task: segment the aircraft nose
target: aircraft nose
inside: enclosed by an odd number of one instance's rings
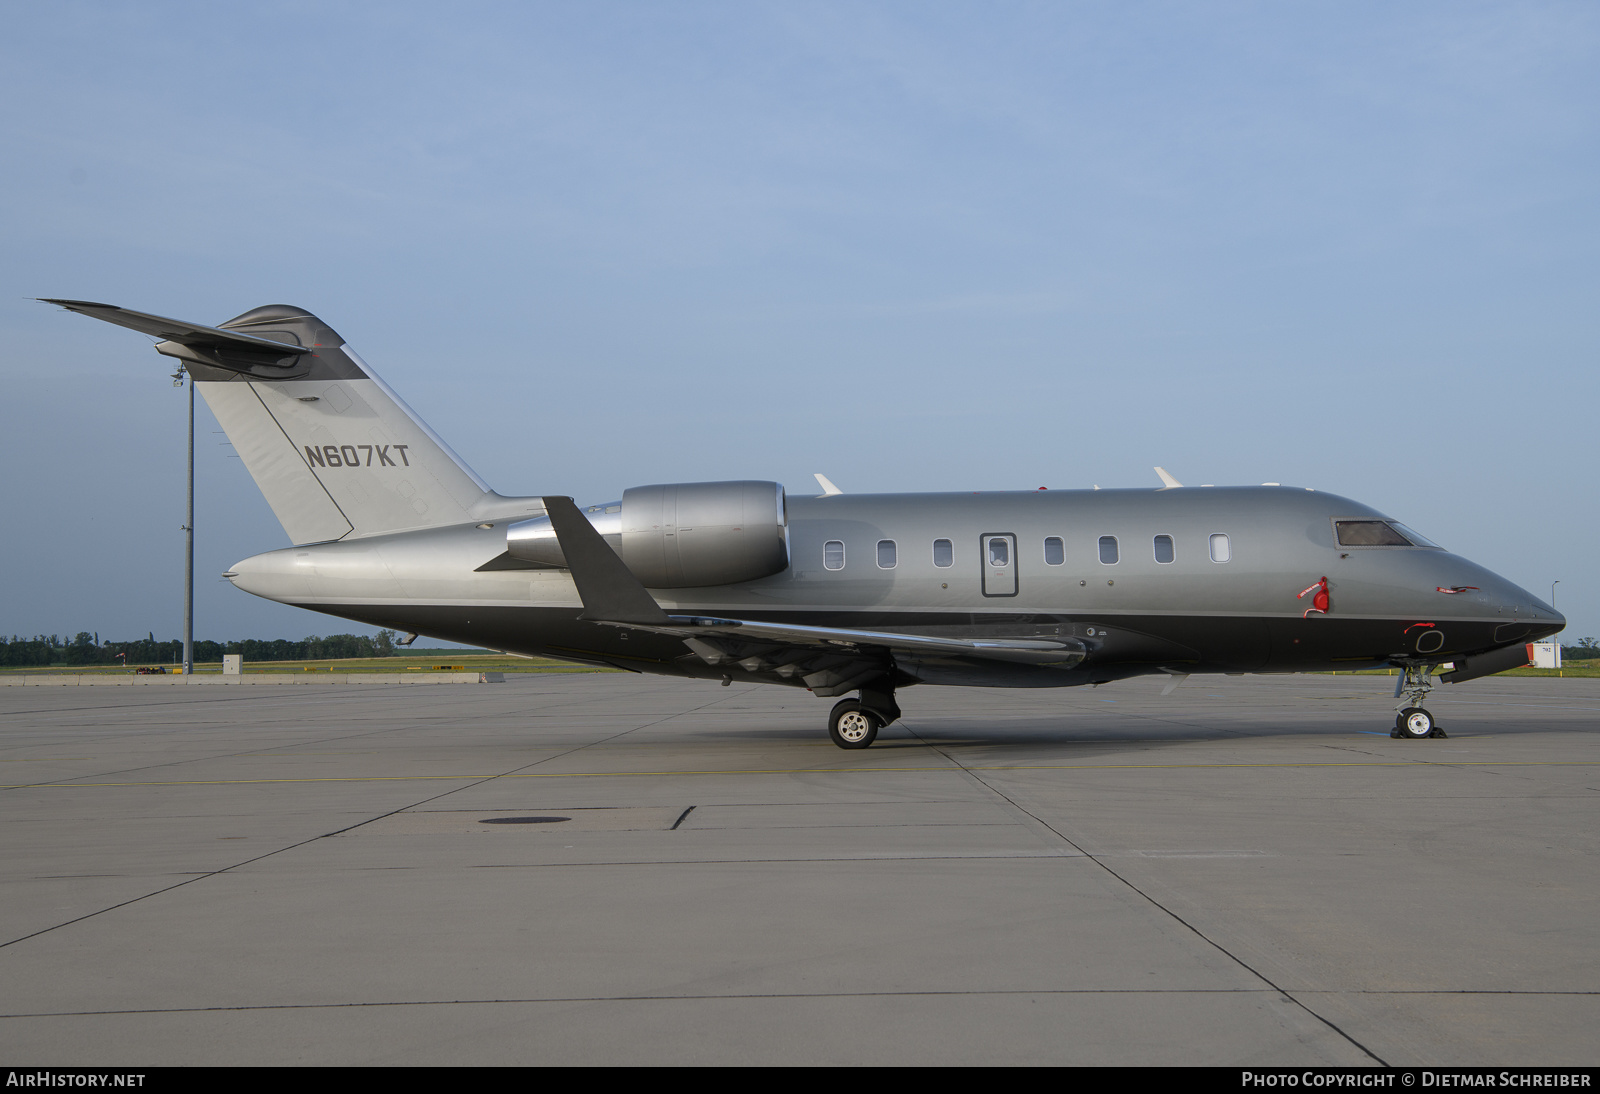
[[[1507,580],[1496,578],[1494,585],[1488,591],[1494,607],[1509,619],[1517,619],[1533,626],[1535,634],[1542,637],[1557,633],[1566,626],[1566,618],[1552,606],[1526,590]]]
[[[1549,625],[1555,628],[1555,631],[1564,630],[1567,624],[1566,618],[1559,612],[1552,608],[1548,608],[1547,612],[1542,610],[1541,615],[1547,615]],[[1540,604],[1540,608],[1544,609],[1546,606]]]

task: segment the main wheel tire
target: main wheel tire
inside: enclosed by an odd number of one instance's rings
[[[883,721],[873,712],[865,709],[855,700],[845,700],[835,705],[829,718],[829,735],[838,747],[846,749],[864,749],[872,744]]]
[[[1436,727],[1431,712],[1419,707],[1411,707],[1400,711],[1398,727],[1402,736],[1408,739],[1416,740],[1425,739],[1433,735]]]

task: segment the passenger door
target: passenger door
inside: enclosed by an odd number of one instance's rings
[[[1016,536],[1012,534],[984,534],[981,538],[980,563],[982,571],[982,593],[988,597],[1007,597],[1017,595],[1018,587],[1016,567]]]

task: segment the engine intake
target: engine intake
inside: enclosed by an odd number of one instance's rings
[[[627,490],[622,501],[584,508],[585,515],[644,585],[654,588],[706,587],[751,581],[781,572],[788,567],[785,494],[781,483],[763,481],[722,482],[648,485]],[[537,517],[510,525],[507,531],[507,550],[513,557],[554,566],[567,565],[548,517]]]

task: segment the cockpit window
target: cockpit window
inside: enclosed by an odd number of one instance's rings
[[[1390,525],[1411,541],[1415,546],[1442,549],[1438,544],[1417,533],[1402,523],[1391,521]]]
[[[1385,522],[1372,520],[1364,521],[1346,520],[1336,522],[1337,541],[1340,546],[1412,546],[1411,542]]]
[[[1397,522],[1377,520],[1335,520],[1337,542],[1341,546],[1364,547],[1438,547],[1438,545],[1415,533]]]

